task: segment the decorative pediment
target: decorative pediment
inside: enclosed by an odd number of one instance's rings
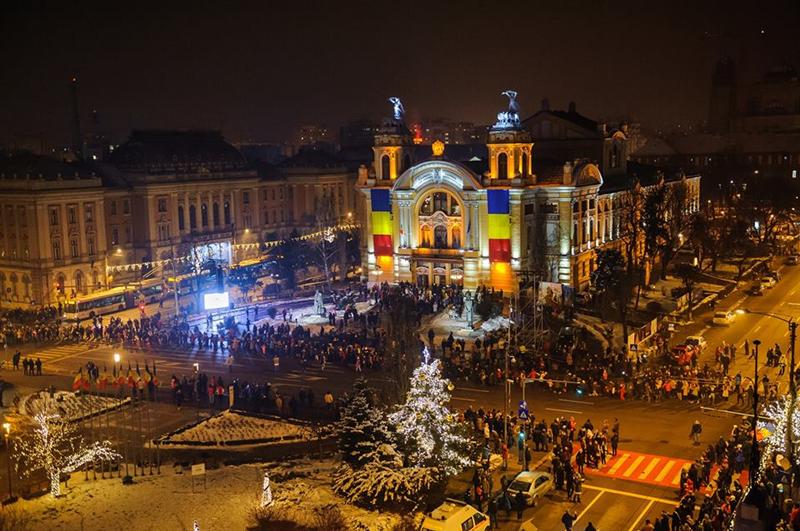
[[[428,186],[440,186],[445,185],[456,190],[482,189],[479,179],[472,171],[465,167],[451,161],[435,160],[421,163],[408,169],[398,178],[393,187],[394,190],[420,190]]]

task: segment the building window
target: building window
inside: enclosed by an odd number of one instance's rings
[[[111,244],[114,245],[118,245],[119,243],[119,231],[117,226],[112,226],[111,231]]]
[[[242,200],[243,204],[249,204],[250,202],[250,196],[249,191],[243,191],[242,194]]]
[[[245,228],[249,228],[252,224],[252,219],[250,213],[247,213],[243,214],[243,224]]]
[[[129,225],[125,225],[125,243],[127,244],[131,242],[131,228]]]
[[[189,208],[189,215],[190,229],[193,230],[197,228],[196,209],[195,205],[190,205]]]
[[[123,214],[129,214],[130,212],[130,203],[129,199],[124,199],[123,202]]]
[[[283,188],[279,188],[279,199],[282,200],[283,200],[284,196],[284,192]],[[274,198],[274,188],[273,190],[273,200]]]
[[[185,230],[184,210],[183,206],[178,206],[178,222],[179,230],[181,231]]]
[[[81,271],[77,271],[75,274],[74,280],[75,286],[75,291],[79,293],[84,293],[84,286],[83,275]]]
[[[230,205],[228,201],[225,201],[223,206],[224,224],[226,225],[230,225],[231,223],[231,216]]]
[[[381,159],[381,179],[390,179],[390,159],[388,155],[383,155]]]
[[[96,253],[95,245],[95,241],[93,236],[88,236],[87,239],[87,244],[88,254],[93,257]]]
[[[203,228],[208,226],[208,212],[207,205],[202,203],[201,208],[201,220]]]
[[[49,213],[50,215],[50,224],[54,226],[60,225],[59,224],[59,219],[58,212],[57,208],[51,208]]]
[[[72,258],[78,258],[79,254],[79,251],[78,242],[76,238],[71,238],[70,241],[70,254]]]
[[[284,212],[282,209],[280,212],[280,217],[281,218],[280,220],[282,224],[284,221]]]
[[[110,214],[112,215],[116,215],[117,213],[117,204],[116,200],[111,200],[110,203]]]
[[[84,205],[85,211],[85,219],[88,223],[93,221],[93,205],[91,204],[86,204]]]
[[[56,289],[58,293],[62,295],[64,294],[66,277],[62,274],[58,274],[56,278]]]
[[[498,178],[502,179],[506,179],[510,177],[509,173],[508,164],[508,155],[505,153],[500,153],[497,158],[498,170]]]
[[[213,224],[215,227],[220,225],[219,224],[220,219],[219,212],[219,207],[218,203],[214,202],[212,208],[212,212]]]
[[[69,206],[67,210],[68,214],[68,223],[71,224],[76,224],[77,222],[77,207],[73,206]]]
[[[159,213],[163,213],[167,212],[167,199],[165,198],[159,198],[157,204],[158,211]]]
[[[60,240],[57,240],[57,239],[52,241],[52,251],[53,259],[56,260],[62,260],[61,244]]]
[[[168,240],[170,236],[169,233],[169,223],[158,223],[158,240],[163,241]]]
[[[441,225],[434,227],[434,248],[448,248],[447,239],[447,227]]]
[[[276,198],[275,188],[273,187],[271,190],[271,199],[274,201]],[[280,198],[282,199],[283,198],[282,195],[282,188],[281,190],[281,194]]]

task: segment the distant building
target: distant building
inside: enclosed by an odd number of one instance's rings
[[[342,149],[370,147],[374,144],[374,137],[378,130],[378,124],[368,120],[354,120],[340,127],[339,143]]]

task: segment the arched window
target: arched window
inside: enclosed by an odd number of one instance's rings
[[[30,286],[31,282],[30,277],[26,274],[24,275],[23,276],[22,281],[24,289],[24,296],[25,298],[30,299]]]
[[[454,226],[451,230],[451,248],[457,249],[461,249],[461,230],[459,226]]]
[[[446,226],[439,225],[434,228],[434,248],[447,248],[448,244],[447,240],[448,232]]]
[[[443,192],[437,192],[433,194],[433,208],[434,212],[441,211],[447,213],[449,212],[448,205],[448,194]]]
[[[225,201],[223,206],[224,224],[226,225],[230,225],[231,223],[231,216],[230,205],[228,201]]]
[[[11,294],[14,299],[16,299],[18,295],[18,278],[16,274],[12,272],[10,276],[11,290]]]
[[[201,207],[201,220],[203,228],[208,226],[208,209],[206,204],[202,204]]]
[[[189,209],[189,213],[190,229],[193,230],[197,228],[196,209],[195,205],[190,205]]]
[[[522,163],[521,174],[525,176],[529,175],[528,174],[528,157],[527,153],[523,153],[522,156]]]
[[[498,178],[503,179],[508,179],[508,157],[506,153],[500,153],[497,160],[498,166]]]
[[[390,172],[390,157],[387,155],[383,155],[381,159],[381,179],[389,179],[391,175]]]
[[[184,210],[183,206],[178,206],[178,222],[179,230],[183,231],[185,228]]]
[[[82,272],[79,270],[75,272],[74,279],[75,291],[80,294],[81,293],[85,293],[85,289],[84,280]]]
[[[220,219],[219,214],[219,207],[218,203],[214,202],[212,207],[212,211],[213,225],[215,226],[219,226]]]
[[[427,248],[431,248],[431,242],[432,238],[431,231],[430,227],[425,226],[420,229],[420,247]]]
[[[64,295],[65,289],[65,284],[66,280],[65,276],[61,273],[59,273],[56,278],[56,287],[55,285],[56,290],[60,295]]]

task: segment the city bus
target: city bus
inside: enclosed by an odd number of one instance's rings
[[[136,290],[136,298],[140,302],[144,302],[150,304],[157,302],[163,297],[165,290],[164,281],[160,278],[150,278],[142,281],[135,286]]]
[[[63,319],[67,321],[78,321],[95,317],[101,315],[124,310],[133,306],[135,301],[133,296],[134,290],[129,287],[117,287],[106,290],[100,291],[87,295],[82,295],[67,301],[64,305]]]

